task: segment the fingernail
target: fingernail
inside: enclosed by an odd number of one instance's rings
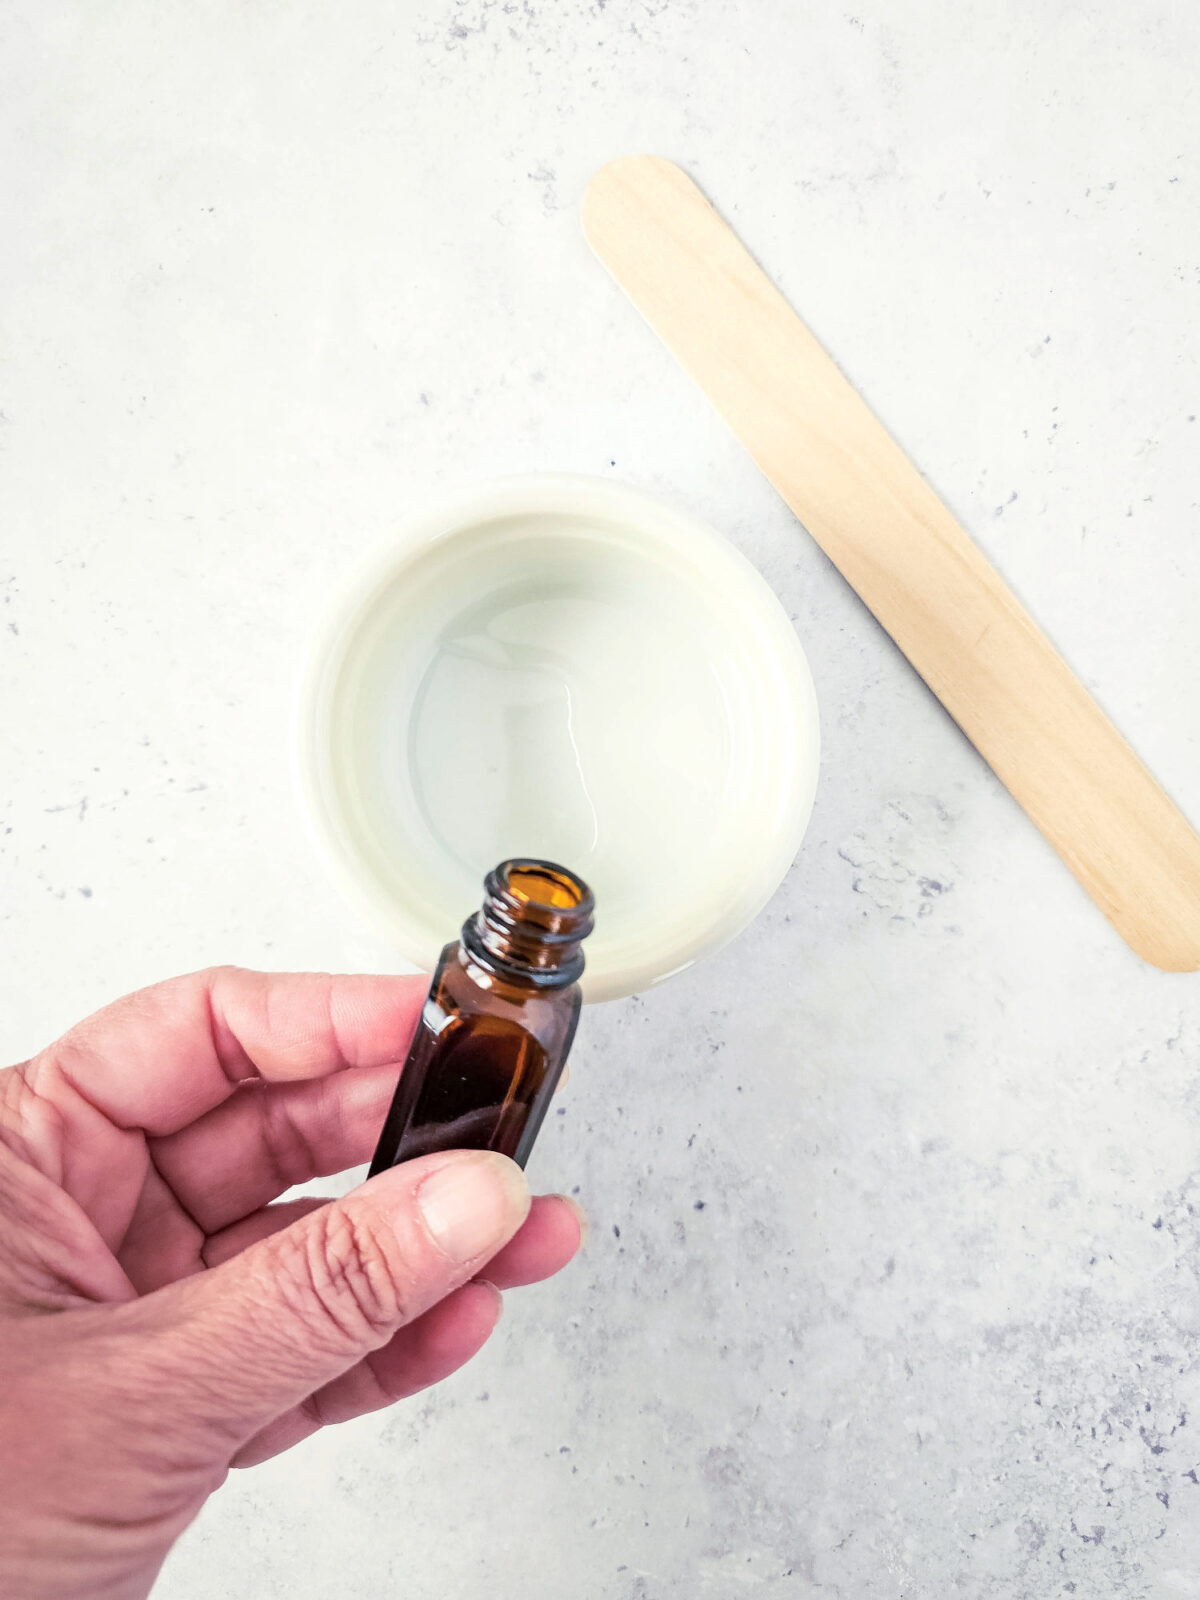
[[[498,1323],[504,1313],[505,1303],[502,1292],[496,1285],[486,1278],[474,1278],[473,1282],[491,1290],[495,1298],[496,1304],[496,1322]]]
[[[530,1208],[529,1189],[523,1173],[509,1158],[492,1152],[476,1152],[453,1157],[422,1182],[415,1196],[427,1229],[446,1257],[462,1264],[495,1251],[511,1237]]]
[[[586,1244],[590,1229],[589,1219],[581,1205],[570,1196],[561,1194],[556,1197],[563,1202],[574,1214],[578,1222],[580,1230],[580,1249]]]

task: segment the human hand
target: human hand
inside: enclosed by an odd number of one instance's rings
[[[579,1212],[561,1196],[530,1201],[523,1173],[504,1157],[476,1151],[429,1155],[381,1174],[340,1200],[270,1203],[293,1185],[367,1160],[426,990],[423,979],[262,974],[220,968],[158,985],[115,1002],[27,1063],[0,1073],[0,1591],[9,1600],[126,1600],[147,1595],[166,1552],[231,1466],[257,1463],[320,1428],[393,1402],[451,1374],[483,1345],[499,1316],[499,1289],[538,1280],[564,1266],[580,1245]]]

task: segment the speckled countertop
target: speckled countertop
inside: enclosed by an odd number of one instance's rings
[[[0,1046],[17,1057],[116,992],[206,962],[386,969],[391,958],[338,903],[307,847],[290,790],[288,717],[299,662],[330,585],[416,499],[494,472],[548,468],[614,474],[709,518],[761,566],[792,613],[813,665],[825,719],[823,779],[805,851],[766,915],[728,951],[655,993],[588,1013],[567,1092],[534,1160],[540,1183],[578,1189],[595,1221],[586,1257],[561,1280],[517,1296],[485,1356],[433,1396],[333,1432],[227,1485],[166,1567],[162,1599],[727,1600],[731,1597],[1165,1597],[1200,1593],[1200,978],[1161,975],[1127,952],[587,253],[576,217],[585,178],[611,155],[648,148],[680,159],[705,186],[1182,804],[1200,816],[1200,187],[1195,96],[1200,14],[1184,6],[870,0],[851,9],[780,0],[444,0],[206,4],[11,0],[0,17],[3,249],[0,253]]]

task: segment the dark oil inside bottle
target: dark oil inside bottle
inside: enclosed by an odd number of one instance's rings
[[[522,1027],[504,1019],[477,1016],[468,1021],[453,1018],[439,1034],[416,1042],[403,1073],[421,1077],[420,1086],[411,1108],[398,1097],[380,1140],[381,1148],[392,1134],[394,1153],[386,1165],[447,1148],[494,1149],[523,1162],[538,1128],[530,1125],[533,1111],[545,1114],[541,1101],[552,1095],[559,1071],[548,1081],[549,1060],[545,1051]]]
[[[506,862],[488,877],[483,910],[464,926],[462,939],[444,949],[372,1162],[371,1175],[402,1161],[439,1150],[462,1148],[497,1150],[524,1165],[546,1113],[574,1036],[580,1009],[581,941],[591,929],[592,896],[582,882],[550,862]]]

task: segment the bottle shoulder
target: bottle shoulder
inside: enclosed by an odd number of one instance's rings
[[[508,982],[465,958],[457,941],[443,950],[433,977],[426,1005],[427,1012],[436,1011],[437,1017],[426,1016],[427,1024],[436,1020],[442,1027],[450,1017],[488,1016],[506,1020],[539,1038],[555,1033],[577,1015],[582,1000],[578,983],[551,990],[539,989]]]

